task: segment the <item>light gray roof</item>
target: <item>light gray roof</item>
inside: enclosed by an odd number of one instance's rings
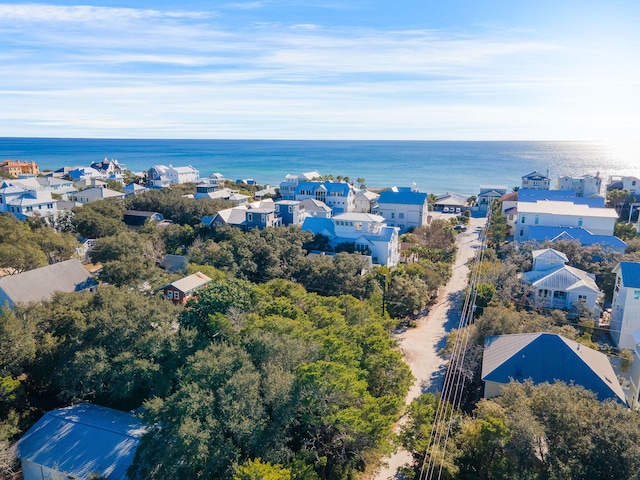
[[[534,202],[518,202],[518,209],[519,213],[524,214],[528,213],[535,214],[569,215],[587,217],[608,218],[617,219],[618,215],[613,208],[593,208],[585,204],[578,204],[567,201],[558,201],[545,200]]]
[[[78,259],[71,259],[66,261],[32,270],[19,274],[0,278],[0,306],[8,302],[10,307],[17,303],[24,303],[41,301],[50,299],[56,291],[67,292],[77,292],[86,290],[98,284]]]
[[[17,457],[51,469],[61,473],[61,478],[89,479],[93,474],[112,480],[126,478],[126,470],[132,462],[141,437],[144,433],[143,425],[133,414],[85,403],[48,412],[17,442],[15,449]]]
[[[568,292],[569,291],[584,291],[585,289],[596,293],[601,293],[595,281],[588,273],[574,267],[565,265],[550,272],[547,270],[526,272],[522,275],[535,287]]]
[[[184,293],[188,293],[209,283],[212,279],[200,272],[195,273],[170,284],[172,286]]]
[[[551,248],[548,248],[544,249],[540,249],[532,251],[532,257],[535,261],[539,256],[547,254],[554,256],[553,253],[557,257],[561,258],[565,263],[568,262],[568,257],[564,253]]]
[[[385,219],[383,216],[375,214],[355,212],[347,212],[334,216],[335,221],[336,220],[360,221],[371,222],[384,223]]]

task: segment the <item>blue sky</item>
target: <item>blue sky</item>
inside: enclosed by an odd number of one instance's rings
[[[173,138],[531,140],[628,139],[640,136],[640,1],[472,0],[383,2],[370,0],[272,0],[209,2],[189,1],[115,2],[0,3],[0,136]]]

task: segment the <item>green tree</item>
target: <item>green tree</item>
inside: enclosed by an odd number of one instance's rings
[[[291,480],[291,471],[280,466],[263,462],[260,458],[248,461],[244,464],[236,469],[233,476],[233,480]]]

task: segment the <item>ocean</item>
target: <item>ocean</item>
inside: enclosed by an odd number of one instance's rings
[[[366,186],[376,187],[417,185],[419,190],[437,194],[454,192],[465,195],[477,195],[481,185],[504,185],[510,189],[521,184],[521,177],[535,170],[549,175],[553,184],[563,175],[579,176],[599,173],[606,184],[610,175],[631,175],[640,177],[640,162],[637,148],[621,148],[598,142],[444,141],[343,141],[219,140],[23,138],[0,138],[0,160],[12,159],[37,162],[41,171],[53,170],[66,166],[86,166],[103,158],[116,159],[133,172],[141,172],[156,164],[179,166],[191,165],[200,171],[201,178],[217,172],[232,180],[253,178],[261,185],[278,185],[285,175],[317,170],[323,175],[346,176],[353,180],[364,177]]]

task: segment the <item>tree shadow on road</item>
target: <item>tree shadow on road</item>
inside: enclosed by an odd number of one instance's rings
[[[447,317],[443,327],[447,333],[459,327],[461,314],[461,307],[463,306],[465,290],[449,293],[447,300],[451,306],[447,312]],[[436,393],[442,390],[448,364],[448,362],[442,365],[434,372],[430,378],[421,385],[421,393]],[[447,338],[446,334],[436,345],[436,350],[439,352],[446,348]]]

